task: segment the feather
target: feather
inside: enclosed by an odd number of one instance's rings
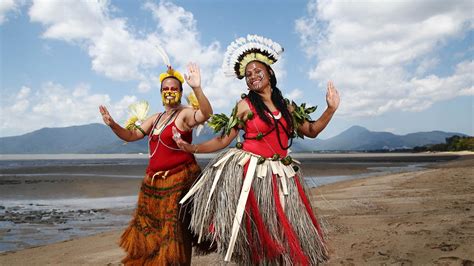
[[[129,106],[129,112],[131,116],[132,117],[136,117],[136,120],[141,122],[145,120],[147,116],[149,109],[149,105],[147,101],[141,101],[134,103]]]
[[[249,51],[256,50],[260,51],[263,54],[270,54],[273,58],[266,61],[267,64],[271,64],[279,60],[281,53],[285,50],[277,43],[272,41],[271,39],[256,35],[249,34],[245,38],[243,37],[238,38],[234,41],[227,47],[222,66],[223,73],[227,76],[235,76],[239,77],[241,74],[235,72],[235,66],[241,63],[241,56]]]
[[[156,47],[158,51],[158,52],[162,58],[163,62],[166,66],[171,66],[170,61],[168,56],[164,50],[161,46],[157,44]]]

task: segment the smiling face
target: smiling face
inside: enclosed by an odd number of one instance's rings
[[[161,93],[163,104],[163,105],[174,106],[180,104],[182,95],[181,86],[180,82],[176,79],[172,78],[167,78],[162,81],[161,88]]]
[[[249,89],[256,92],[260,92],[267,88],[270,89],[270,77],[266,66],[262,63],[258,61],[253,61],[246,65],[245,76],[247,85]]]

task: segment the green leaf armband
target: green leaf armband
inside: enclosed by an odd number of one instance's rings
[[[313,121],[310,116],[310,114],[314,112],[317,108],[317,106],[313,106],[306,108],[306,103],[302,103],[302,104],[298,106],[293,100],[291,103],[293,109],[292,116],[294,127],[297,134],[299,138],[304,138],[304,137],[298,130],[299,127],[306,121],[313,122]]]
[[[231,114],[229,118],[224,114],[218,114],[212,115],[209,122],[208,121],[208,126],[214,130],[214,133],[221,131],[221,136],[228,135],[230,134],[232,128],[242,124],[242,122],[237,116],[237,104],[233,109]]]

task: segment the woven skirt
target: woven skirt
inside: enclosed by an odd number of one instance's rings
[[[180,165],[178,171],[171,170],[154,176],[148,175],[143,180],[139,194],[137,206],[132,219],[129,225],[120,238],[120,246],[126,251],[127,255],[122,261],[125,265],[168,265],[189,264],[191,255],[191,241],[187,231],[187,226],[183,220],[183,212],[180,211],[179,201],[193,183],[200,172],[199,166],[194,162],[192,163]]]

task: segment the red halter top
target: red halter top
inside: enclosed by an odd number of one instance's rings
[[[149,164],[146,170],[147,174],[152,174],[159,171],[164,171],[172,169],[182,164],[194,162],[195,158],[193,154],[184,151],[179,148],[173,138],[172,128],[175,127],[175,119],[178,115],[177,113],[171,123],[165,127],[161,133],[157,135],[151,135],[158,121],[161,116],[159,116],[156,120],[149,136],[149,151],[151,156],[149,162]],[[188,131],[182,131],[176,128],[181,135],[182,139],[189,143],[192,143],[192,130]]]
[[[275,153],[279,154],[281,159],[288,154],[287,150],[282,149],[278,141],[277,131],[274,129],[275,125],[274,124],[270,125],[266,124],[258,115],[254,107],[246,97],[246,101],[254,115],[252,119],[248,119],[245,123],[245,133],[247,137],[252,139],[245,139],[243,143],[243,150],[248,151],[267,158],[271,158]],[[282,116],[279,119],[281,123],[277,123],[279,130],[278,130],[281,143],[284,147],[288,147],[288,137],[284,131],[287,126],[286,120]],[[260,140],[254,139],[259,133],[267,134],[270,130],[272,130],[269,134],[265,136]],[[271,112],[275,116],[279,115],[279,111]],[[270,118],[270,114],[266,113]]]

